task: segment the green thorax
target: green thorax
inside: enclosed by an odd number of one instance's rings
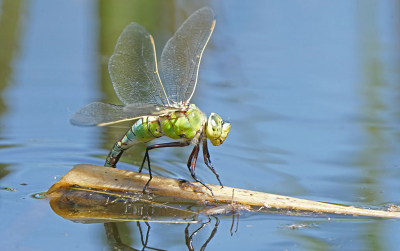
[[[167,114],[158,116],[149,116],[140,118],[132,127],[132,130],[139,141],[143,142],[147,142],[159,137],[166,136],[172,139],[191,139],[195,137],[199,137],[202,130],[207,120],[206,115],[193,104],[192,103],[186,111],[178,111],[168,112]]]
[[[175,139],[183,138],[187,139],[191,139],[196,136],[196,133],[200,132],[206,122],[206,117],[204,113],[193,104],[192,103],[187,111],[177,111],[171,112],[163,116],[159,116],[162,131],[164,135],[170,138]]]

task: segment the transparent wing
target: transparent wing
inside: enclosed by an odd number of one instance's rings
[[[168,98],[173,101],[180,103],[185,101],[189,102],[194,92],[197,82],[198,72],[203,51],[213,31],[215,25],[215,21],[213,11],[208,7],[203,7],[191,15],[181,26],[167,43],[162,53],[161,60],[161,67],[164,79],[164,83]]]
[[[164,89],[161,82],[158,72],[154,40],[147,30],[143,27],[135,23],[131,23],[124,29],[117,42],[114,52],[109,61],[109,71],[114,89],[119,99],[125,104],[143,107],[149,104],[160,105],[168,105],[169,103]]]
[[[123,106],[110,104],[99,102],[93,102],[81,108],[72,116],[70,120],[71,124],[82,126],[94,126],[92,125],[102,126],[116,123],[129,120],[134,120],[140,117],[145,116],[158,116],[165,113],[169,111],[178,110],[178,108],[174,108],[166,106],[149,105],[142,107]]]

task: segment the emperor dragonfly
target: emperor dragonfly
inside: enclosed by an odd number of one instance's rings
[[[220,179],[211,162],[207,144],[208,138],[215,147],[221,144],[225,141],[231,127],[230,123],[223,121],[219,115],[213,113],[207,118],[205,114],[193,104],[189,103],[194,93],[197,84],[198,72],[202,55],[214,29],[216,21],[212,10],[208,7],[203,7],[191,15],[168,41],[163,50],[160,63],[165,85],[162,84],[158,71],[154,39],[145,28],[135,23],[131,23],[124,29],[117,42],[114,52],[109,61],[108,67],[114,89],[118,97],[126,106],[95,102],[87,105],[79,109],[71,118],[71,123],[75,125],[92,125],[103,126],[129,120],[135,121],[132,127],[114,145],[106,159],[105,166],[114,167],[124,151],[133,145],[142,142],[147,142],[163,136],[179,141],[147,146],[145,155],[139,171],[140,173],[147,159],[150,177],[143,190],[143,194],[152,178],[149,154],[149,150],[166,147],[183,147],[192,144],[194,147],[189,157],[187,165],[193,179],[209,189],[214,198],[212,190],[195,176],[195,167],[201,143],[203,147],[203,155],[205,164],[214,174],[223,188]]]

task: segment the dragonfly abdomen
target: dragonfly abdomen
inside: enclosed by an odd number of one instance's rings
[[[105,166],[114,167],[118,161],[124,151],[134,145],[141,142],[147,142],[152,140],[156,138],[164,136],[161,130],[161,126],[158,117],[150,116],[146,116],[140,118],[136,121],[124,136],[123,136],[115,143],[106,159]]]
[[[160,137],[164,136],[164,134],[162,131],[159,119],[159,117],[153,116],[144,116],[146,117],[142,117],[134,123],[130,130],[140,142],[147,142]]]

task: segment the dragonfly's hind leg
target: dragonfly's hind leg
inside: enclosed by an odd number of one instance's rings
[[[168,143],[158,144],[151,145],[146,147],[146,152],[142,163],[140,168],[139,169],[139,173],[142,171],[144,164],[147,158],[149,173],[149,175],[150,177],[145,186],[143,189],[143,193],[145,193],[145,191],[148,185],[152,178],[151,168],[149,154],[149,150],[160,148],[171,147],[184,147],[190,145],[190,142],[172,142]]]
[[[196,177],[195,172],[195,167],[197,160],[198,155],[200,146],[200,144],[196,144],[193,149],[188,160],[188,161],[187,165],[193,179],[200,183],[205,187],[210,190],[211,194],[215,201],[217,201],[211,188],[209,187],[199,179]]]
[[[219,175],[214,168],[211,162],[209,151],[208,152],[207,140],[204,140],[203,143],[203,153],[204,161],[208,168],[213,172],[220,184],[223,189],[223,186],[219,178]]]

